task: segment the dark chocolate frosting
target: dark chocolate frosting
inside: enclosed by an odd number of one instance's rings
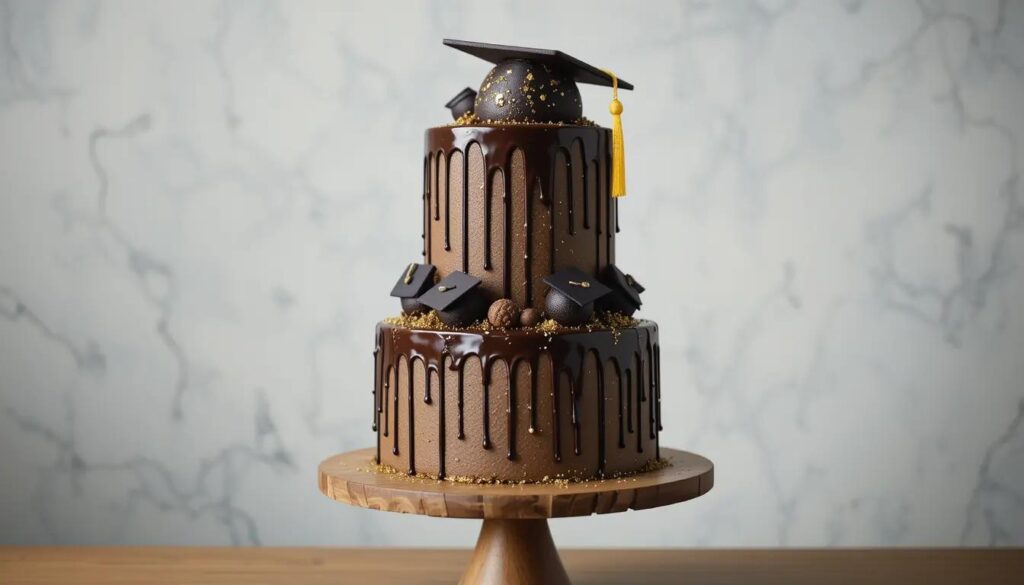
[[[617,200],[609,195],[610,131],[600,127],[540,125],[438,127],[426,131],[424,168],[423,223],[424,256],[427,262],[436,265],[442,278],[457,269],[483,279],[482,290],[489,301],[509,297],[522,306],[543,309],[547,287],[539,280],[563,268],[576,268],[596,278],[615,258],[615,234],[618,229]]]
[[[505,331],[441,331],[414,329],[383,323],[377,327],[373,422],[378,434],[377,461],[405,468],[410,474],[424,473],[444,478],[454,465],[457,475],[493,476],[500,479],[536,481],[546,477],[599,477],[637,470],[658,456],[658,435],[661,428],[660,397],[660,350],[657,325],[645,320],[632,329],[548,332],[534,329]],[[475,447],[467,443],[466,404],[478,405],[480,443]],[[467,364],[479,370],[479,384],[467,382]],[[501,444],[504,463],[492,454],[495,441]],[[495,405],[503,402],[505,417],[494,417]],[[497,372],[501,372],[501,384],[493,384]],[[497,425],[502,437],[493,435]],[[381,445],[390,447],[382,456]]]

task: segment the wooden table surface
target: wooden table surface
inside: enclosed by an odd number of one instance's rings
[[[307,584],[455,584],[471,552],[467,550],[276,548],[164,548],[0,547],[0,582],[4,585],[35,583],[127,583],[143,585],[152,583]],[[706,585],[725,584],[866,584],[883,583],[918,584],[1024,584],[1024,550],[897,549],[893,550],[567,550],[561,556],[574,585],[649,584],[689,583]]]

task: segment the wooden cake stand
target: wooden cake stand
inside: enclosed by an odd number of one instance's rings
[[[661,447],[661,456],[672,464],[668,467],[620,479],[608,479],[562,485],[543,484],[501,485],[457,483],[382,473],[373,465],[374,449],[369,448],[332,456],[319,465],[319,486],[322,493],[333,500],[369,509],[441,517],[483,519],[483,525],[472,557],[460,581],[460,585],[570,585],[548,527],[546,519],[648,509],[681,502],[703,495],[713,487],[713,463],[698,454]]]

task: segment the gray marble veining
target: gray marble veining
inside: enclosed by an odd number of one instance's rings
[[[444,101],[483,76],[487,66],[440,46],[443,36],[556,47],[613,69],[638,86],[623,98],[631,194],[623,202],[618,262],[645,279],[645,314],[662,324],[665,443],[702,452],[717,462],[717,488],[705,498],[661,511],[555,521],[556,538],[566,546],[1024,545],[1024,2],[831,2],[266,2],[0,2],[0,543],[467,545],[477,525],[348,509],[317,495],[314,466],[327,454],[368,445],[373,323],[398,309],[386,294],[398,267],[417,257],[422,130],[445,121]],[[607,91],[584,87],[587,115],[604,123]]]

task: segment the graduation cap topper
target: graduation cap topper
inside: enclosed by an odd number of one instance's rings
[[[624,139],[621,122],[622,104],[618,99],[618,88],[633,90],[632,84],[622,80],[609,70],[598,68],[560,51],[449,39],[444,39],[443,44],[495,64],[481,85],[474,102],[474,112],[479,119],[488,122],[551,123],[578,123],[582,117],[582,106],[576,82],[611,87],[613,95],[609,108],[612,118],[612,195],[618,198],[625,195]]]
[[[496,65],[508,60],[515,59],[530,61],[561,70],[577,82],[609,87],[615,83],[614,75],[607,71],[593,66],[560,51],[450,39],[444,39],[443,44],[490,62]],[[621,89],[632,90],[633,85],[623,80],[619,80],[618,84]]]

